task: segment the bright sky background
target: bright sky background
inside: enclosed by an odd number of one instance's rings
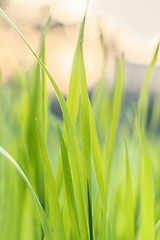
[[[122,40],[123,44],[129,47],[133,47],[133,51],[153,51],[153,49],[160,37],[160,0],[90,0],[89,7],[89,11],[90,15],[94,16],[98,16],[103,19],[107,26],[117,33],[117,36]],[[13,3],[23,4],[31,6],[37,6],[42,5],[48,3],[52,5],[53,14],[58,18],[65,21],[70,21],[82,17],[84,11],[86,0],[26,0],[28,1],[20,0],[9,0]]]
[[[85,50],[86,55],[90,57],[85,57],[87,65],[88,75],[88,79],[96,81],[99,75],[99,72],[95,73],[95,69],[101,70],[102,60],[101,52],[97,42],[99,42],[97,28],[95,32],[95,21],[91,21],[94,19],[101,19],[101,24],[102,22],[106,41],[110,43],[115,43],[115,45],[110,44],[109,47],[115,46],[116,51],[120,54],[124,52],[126,59],[131,62],[148,64],[150,61],[154,50],[160,37],[160,0],[90,0],[87,16],[86,36],[88,44]],[[10,13],[15,11],[15,16],[20,15],[16,18],[21,22],[21,17],[28,20],[32,21],[33,14],[37,12],[36,8],[45,4],[48,4],[55,20],[62,21],[65,23],[76,23],[81,21],[83,16],[86,4],[86,0],[9,0],[10,4]],[[61,79],[62,85],[63,86],[70,73],[70,67],[72,59],[74,41],[77,37],[71,32],[66,30],[65,35],[63,35],[58,39],[59,35],[49,36],[50,42],[49,46],[52,46],[53,38],[57,44],[56,49],[49,50],[49,53],[54,52],[55,65],[51,55],[51,69],[54,69],[54,75],[57,79]],[[35,36],[37,32],[29,33],[29,29],[24,32],[26,37],[30,40],[31,45],[36,47],[35,42],[39,38]],[[17,63],[21,64],[28,53],[19,53],[17,57]],[[112,74],[114,71],[113,67],[115,62],[110,61],[108,65],[108,72]],[[58,71],[58,64],[63,64],[63,70],[65,65],[66,67],[66,73],[64,70],[61,77],[62,71]],[[14,35],[8,37],[10,39],[15,40],[14,44],[9,45],[13,47],[18,42]],[[1,65],[8,61],[3,61],[3,57],[8,55],[4,52],[3,56],[1,51],[2,61]],[[38,22],[41,21],[40,15],[34,15]],[[7,40],[7,33],[4,40],[1,45],[6,44]],[[8,74],[8,63],[3,67],[7,69],[5,72]],[[59,53],[63,51],[63,56]],[[111,59],[115,56],[111,54]],[[96,59],[100,59],[97,64]],[[73,30],[76,28],[67,28]],[[110,42],[110,36],[113,41]],[[22,46],[21,51],[25,48]],[[66,48],[61,51],[64,46]],[[15,49],[11,49],[14,51],[17,53]],[[16,57],[14,53],[12,57]],[[98,63],[100,67],[96,67]],[[40,16],[37,19],[36,16]],[[19,44],[18,49],[20,50]]]
[[[160,0],[90,0],[90,13],[97,15],[102,16],[106,19],[107,23],[114,27],[122,29],[125,32],[131,36],[127,36],[135,39],[148,38],[153,39],[159,37],[160,27]],[[65,11],[66,13],[66,19],[71,12],[74,15],[82,15],[86,0],[26,0],[28,1],[22,0],[10,0],[11,2],[16,3],[33,6],[44,5],[42,4],[50,3],[57,11],[61,9],[61,13]]]
[[[134,42],[136,41],[143,42],[144,40],[148,42],[153,41],[158,39],[160,35],[160,1],[158,0],[102,0],[93,0],[92,7],[93,12],[104,16],[109,25],[110,25],[122,32],[122,34],[125,34],[127,38]]]

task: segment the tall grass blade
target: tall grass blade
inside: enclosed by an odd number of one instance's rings
[[[71,73],[69,88],[67,98],[67,105],[69,113],[70,113],[71,119],[74,125],[76,124],[79,107],[79,101],[81,89],[81,65],[80,63],[81,45],[83,42],[84,30],[85,24],[86,14],[85,12],[80,28],[79,35],[77,43],[77,45],[73,61]],[[58,171],[56,181],[58,186],[62,185],[61,184],[62,178],[62,161],[59,161]]]
[[[90,193],[91,195],[91,183],[92,179],[91,178],[92,174],[91,167],[91,155],[90,136],[90,125],[89,106],[89,100],[87,88],[86,79],[86,74],[85,70],[83,54],[82,50],[81,48],[80,60],[80,64],[81,70],[80,74],[81,80],[81,101],[80,105],[81,119],[81,134],[82,152],[83,170],[84,174],[86,193],[87,195],[87,183],[89,188]]]

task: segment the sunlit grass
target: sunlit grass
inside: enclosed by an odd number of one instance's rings
[[[53,239],[57,240],[70,239],[122,240],[137,239],[151,240],[160,238],[159,231],[160,209],[159,205],[160,197],[160,189],[159,184],[160,180],[159,147],[160,141],[157,133],[160,117],[156,112],[160,104],[158,96],[154,102],[151,120],[151,129],[147,130],[147,120],[150,97],[149,92],[150,84],[155,67],[159,48],[159,43],[145,75],[138,102],[128,108],[123,109],[125,82],[125,60],[123,56],[116,59],[116,70],[114,86],[112,92],[108,90],[103,72],[90,100],[88,95],[86,79],[85,64],[83,56],[83,40],[86,14],[84,17],[81,26],[73,62],[67,100],[63,96],[56,82],[46,68],[45,36],[48,25],[44,26],[38,55],[34,52],[12,21],[0,9],[0,14],[18,34],[35,59],[35,65],[27,72],[16,72],[14,81],[3,85],[0,74],[0,155],[0,239],[5,240]],[[60,105],[63,116],[62,120],[53,114],[50,106],[51,100],[47,90],[47,77],[52,85]]]

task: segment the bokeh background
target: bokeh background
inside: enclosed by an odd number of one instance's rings
[[[158,42],[160,29],[159,12],[160,4],[158,0],[139,1],[137,0],[90,0],[88,10],[85,34],[85,42],[84,49],[88,86],[90,88],[94,87],[100,76],[103,64],[103,52],[100,41],[100,32],[102,32],[107,50],[107,57],[105,70],[109,86],[112,86],[114,76],[115,60],[116,55],[120,55],[124,53],[126,60],[126,88],[130,91],[138,91],[143,80],[145,73],[147,64],[151,61],[152,54]],[[34,50],[38,51],[39,42],[42,28],[43,25],[49,15],[52,17],[51,27],[47,35],[47,67],[54,77],[62,91],[66,94],[68,86],[71,66],[80,24],[86,5],[86,0],[16,0],[0,0],[0,5],[18,27]],[[1,17],[0,19],[0,66],[2,70],[4,80],[12,79],[15,69],[28,69],[34,61],[34,58],[16,34],[5,22]],[[157,91],[160,76],[158,66],[155,73],[151,91]],[[159,65],[159,59],[157,59],[157,65]]]

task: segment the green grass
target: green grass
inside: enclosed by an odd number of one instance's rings
[[[45,37],[49,24],[49,20],[44,26],[40,43],[39,53],[36,54],[17,28],[0,8],[0,14],[16,32],[22,40],[24,44],[35,58],[35,65],[27,72],[15,72],[14,81],[6,83],[2,83],[2,74],[0,74],[0,215],[0,240],[33,240],[37,239],[54,240],[88,239],[103,240],[142,240],[160,239],[160,189],[159,185],[160,179],[159,147],[160,141],[157,133],[160,120],[159,110],[160,98],[159,92],[154,100],[150,128],[147,128],[147,120],[150,98],[149,89],[159,50],[159,43],[156,49],[151,62],[146,72],[139,96],[138,102],[124,109],[125,83],[125,60],[123,56],[116,59],[115,83],[112,92],[108,90],[103,68],[102,74],[90,100],[87,89],[85,65],[83,54],[83,43],[86,14],[85,14],[81,25],[73,62],[67,99],[64,98],[58,86],[46,67],[46,52]],[[63,116],[62,121],[51,112],[51,97],[48,93],[47,86],[47,79],[51,82],[61,108]],[[105,62],[106,56],[105,45],[101,36],[102,47]]]

